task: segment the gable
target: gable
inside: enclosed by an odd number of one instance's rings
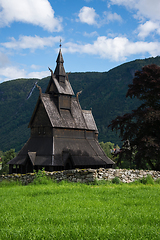
[[[83,116],[87,125],[87,128],[91,130],[96,130],[98,133],[98,131],[95,121],[93,117],[92,112],[91,110],[82,110],[83,114]]]
[[[74,93],[69,81],[68,81],[65,76],[65,83],[63,83],[63,84],[58,81],[55,75],[54,76],[52,69],[51,71],[51,78],[47,87],[46,92],[47,93],[51,93],[51,92],[60,94],[73,95],[74,95]]]
[[[54,82],[53,83],[52,75],[51,77],[46,90],[46,93],[50,93],[55,92],[53,93],[58,93],[57,87],[56,86]]]
[[[30,122],[29,127],[36,127],[43,126],[50,127],[51,125],[50,120],[45,109],[43,102],[40,100],[39,100],[37,105],[36,106],[34,111]]]
[[[52,81],[51,83],[48,91],[51,92],[55,92],[56,93],[57,92],[58,93],[57,89],[54,83]]]
[[[63,84],[63,85],[59,83],[57,79],[54,77],[52,77],[52,78],[57,89],[59,94],[72,95],[74,95],[74,93],[69,81],[67,80],[65,80],[65,84]]]

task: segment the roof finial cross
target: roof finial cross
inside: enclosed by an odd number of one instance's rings
[[[60,38],[60,45],[59,46],[61,50],[62,45],[61,44],[62,40]]]

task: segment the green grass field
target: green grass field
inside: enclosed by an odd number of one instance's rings
[[[138,184],[140,185],[130,184],[114,184],[92,185],[73,183],[55,183],[21,186],[16,185],[0,186],[0,239],[11,239],[15,240],[20,239],[30,239],[34,240],[41,239],[62,239],[77,240],[88,239],[93,240],[95,239],[124,240],[134,239],[155,240],[160,240],[160,184],[148,185]]]

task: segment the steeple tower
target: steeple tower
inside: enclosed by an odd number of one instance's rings
[[[73,90],[71,86],[64,68],[63,64],[64,62],[61,50],[61,45],[60,43],[60,47],[58,55],[56,62],[57,62],[56,67],[54,73],[53,72],[49,67],[49,69],[51,73],[51,77],[48,85],[46,91],[46,93],[62,95],[68,95],[73,96],[74,94]]]
[[[61,50],[61,48],[60,48],[58,56],[56,61],[57,63],[54,73],[56,76],[56,77],[60,84],[63,83],[61,84],[65,84],[65,80],[66,76],[65,70],[63,64],[64,62]]]

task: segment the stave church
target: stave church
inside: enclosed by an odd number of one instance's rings
[[[58,54],[54,73],[50,68],[51,76],[45,93],[42,93],[41,87],[37,86],[39,89],[39,96],[28,126],[31,130],[30,137],[18,154],[17,156],[8,162],[9,166],[9,173],[27,173],[44,169],[47,171],[55,171],[79,168],[110,168],[113,166],[114,162],[106,156],[98,142],[98,130],[91,110],[82,110],[78,98],[78,92],[75,96],[67,75],[64,68],[64,62],[61,49],[61,47]]]

